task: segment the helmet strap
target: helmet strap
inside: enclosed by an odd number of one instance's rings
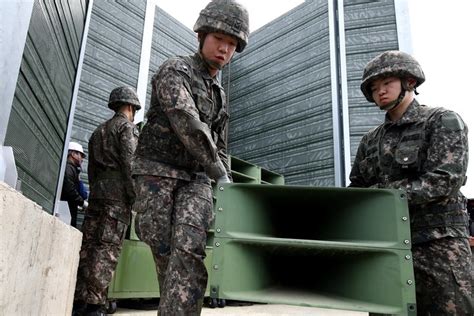
[[[199,48],[199,52],[201,52],[204,44],[204,41],[208,33],[200,32],[199,34],[198,32]]]
[[[129,107],[130,105],[130,109],[131,117],[130,121],[133,122],[135,117],[136,111],[137,111],[135,105],[130,104]]]

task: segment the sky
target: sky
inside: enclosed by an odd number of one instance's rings
[[[441,106],[456,111],[470,128],[470,138],[469,143],[471,150],[467,184],[462,188],[462,192],[469,198],[474,198],[474,103],[469,94],[470,89],[474,89],[471,85],[471,74],[474,74],[474,61],[472,48],[474,43],[474,19],[471,14],[474,10],[474,0],[464,0],[437,1],[429,0],[402,0],[409,2],[408,15],[409,19],[412,51],[410,52],[420,63],[425,73],[426,82],[418,88],[418,101],[429,106]],[[300,4],[304,0],[239,0],[248,9],[250,17],[250,30],[254,31]],[[187,26],[192,29],[200,11],[210,0],[155,0],[160,7]]]

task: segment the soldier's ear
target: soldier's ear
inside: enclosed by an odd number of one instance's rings
[[[406,79],[407,85],[407,87],[409,91],[413,91],[415,88],[417,82],[413,77],[412,79],[411,77]]]

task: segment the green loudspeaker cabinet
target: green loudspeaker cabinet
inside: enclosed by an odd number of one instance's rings
[[[235,183],[262,184],[273,184],[284,185],[284,177],[281,175],[248,162],[235,157],[231,155],[230,164],[234,184]]]
[[[108,289],[108,300],[116,299],[139,298],[156,298],[160,297],[159,288],[155,266],[152,253],[148,245],[138,240],[125,240],[123,246],[122,252],[116,269],[114,277]],[[209,272],[212,258],[212,247],[206,247],[206,254],[205,265]],[[206,292],[209,293],[209,285]]]
[[[144,243],[138,240],[124,240],[123,246],[119,261],[112,281],[109,286],[108,295],[108,299],[139,298],[159,297],[159,290],[155,266],[150,248]]]
[[[392,190],[255,185],[248,184],[228,184],[217,189],[216,216],[212,268],[210,279],[211,297],[224,299],[321,307],[387,314],[416,315],[415,288],[411,254],[409,219],[406,197],[402,191]]]

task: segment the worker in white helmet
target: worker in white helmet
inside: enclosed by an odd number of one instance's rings
[[[77,227],[77,217],[78,207],[87,207],[87,202],[84,195],[81,195],[81,182],[79,178],[79,175],[81,171],[81,164],[86,155],[85,154],[82,145],[76,142],[70,142],[68,148],[67,162],[60,199],[63,201],[67,201],[71,217],[71,226]]]

